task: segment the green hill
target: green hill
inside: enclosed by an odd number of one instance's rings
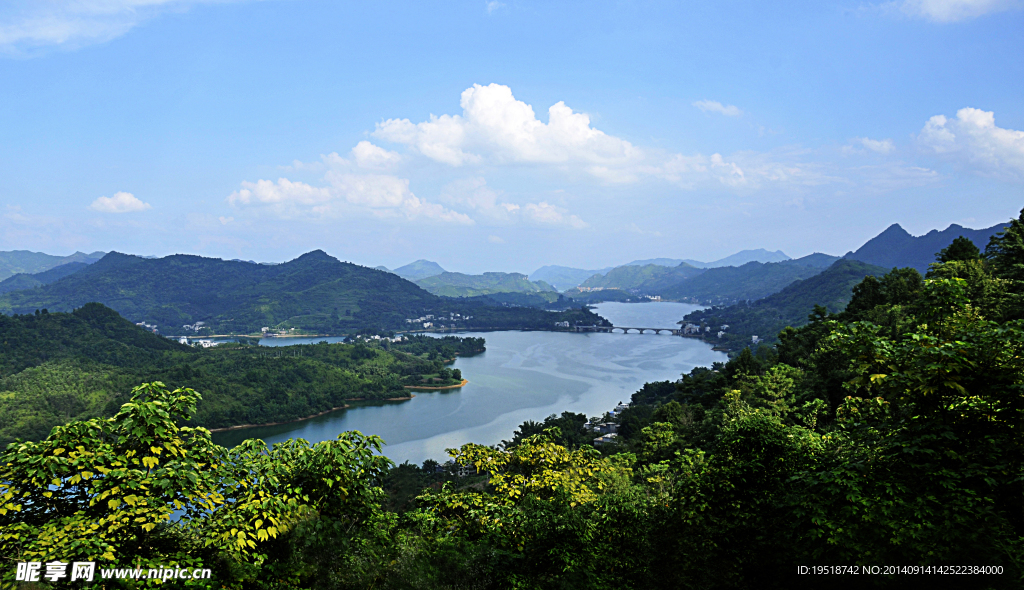
[[[362,344],[320,344],[279,349],[233,344],[204,349],[186,346],[141,329],[100,304],[90,304],[70,312],[0,317],[0,447],[17,437],[37,439],[45,436],[53,426],[77,419],[112,414],[126,399],[131,387],[143,381],[161,380],[171,387],[191,387],[204,393],[193,423],[211,428],[292,420],[338,407],[352,397],[377,398],[405,396],[404,385],[414,386],[425,381],[441,385],[457,382],[440,360],[481,351],[484,339],[416,336],[400,343]]]
[[[75,273],[87,267],[89,264],[82,262],[70,262],[53,268],[49,270],[33,274],[22,273],[16,274],[0,282],[0,294],[20,290],[29,289],[48,284]]]
[[[66,312],[94,301],[107,305],[132,322],[145,322],[156,326],[164,334],[197,333],[190,327],[204,321],[200,334],[248,334],[260,332],[262,327],[318,333],[351,333],[362,330],[387,331],[420,327],[405,320],[431,316],[450,319],[443,326],[467,329],[553,329],[555,322],[575,320],[579,310],[563,318],[538,309],[507,307],[493,300],[469,301],[439,297],[394,274],[342,262],[318,250],[282,264],[266,265],[179,254],[154,260],[112,252],[98,262],[56,282],[25,291],[16,291],[0,295],[0,312],[22,314],[41,309]]]
[[[442,272],[444,273],[415,281],[419,286],[436,295],[451,297],[469,297],[499,293],[526,293],[555,292],[555,288],[543,281],[531,282],[526,275],[518,273],[486,272],[481,275],[470,275],[453,272]]]
[[[821,272],[822,268],[810,265],[795,264],[790,261],[768,263],[750,262],[737,267],[728,266],[708,269],[698,275],[661,290],[660,294],[664,299],[692,300],[707,304],[728,305],[739,301],[760,299],[777,292],[794,281],[811,277]]]
[[[30,313],[36,309],[47,308],[53,311],[68,311],[94,301],[105,304],[133,322],[149,322],[168,334],[183,333],[182,326],[203,320],[214,333],[252,333],[264,326],[320,331],[371,326],[398,326],[410,315],[436,304],[435,297],[395,275],[339,261],[318,250],[283,264],[266,265],[182,255],[154,259],[111,253],[96,263],[60,281],[28,291],[14,292],[0,296],[0,311],[7,313]]]
[[[95,252],[88,254],[77,252],[69,256],[55,256],[39,252],[23,251],[6,251],[0,252],[0,281],[17,274],[33,274],[43,272],[59,266],[73,262],[82,262],[88,264],[95,262],[104,256],[104,252]]]
[[[587,288],[622,289],[622,290],[642,288],[647,284],[676,283],[693,276],[700,274],[705,271],[693,267],[686,263],[681,263],[673,268],[656,264],[649,264],[641,266],[629,265],[617,267],[602,275],[595,275],[588,279],[580,287]]]
[[[611,267],[602,269],[590,270],[553,265],[541,267],[529,275],[529,279],[533,281],[544,281],[553,286],[560,291],[564,291],[571,288],[577,287],[589,278],[596,274],[604,274],[611,270]]]
[[[683,321],[711,326],[713,334],[718,332],[724,324],[729,326],[722,339],[712,339],[729,348],[740,348],[750,343],[755,334],[767,342],[774,341],[777,334],[787,326],[799,327],[807,323],[809,314],[813,311],[815,305],[820,305],[835,313],[843,310],[849,302],[853,288],[867,275],[880,276],[886,273],[887,269],[857,261],[842,259],[837,261],[824,271],[804,280],[797,280],[776,293],[749,303],[743,302],[725,307],[714,307],[688,314]]]
[[[442,267],[435,262],[422,259],[395,269],[391,272],[410,281],[415,281],[440,274],[446,272]]]

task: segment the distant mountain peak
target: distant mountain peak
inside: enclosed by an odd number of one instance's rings
[[[296,260],[310,261],[323,260],[337,261],[337,259],[331,256],[321,249],[317,249],[301,255]]]
[[[418,260],[390,271],[410,281],[415,281],[434,276],[447,272],[440,265],[435,262],[423,259]]]
[[[901,227],[898,223],[894,223],[856,250],[843,257],[887,268],[902,267],[912,267],[923,273],[928,271],[929,264],[935,262],[935,254],[947,246],[958,237],[963,236],[971,240],[980,250],[985,248],[991,236],[1002,229],[1002,224],[983,229],[972,229],[953,224],[941,231],[934,229],[920,236],[913,236]]]

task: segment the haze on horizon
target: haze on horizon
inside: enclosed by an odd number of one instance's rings
[[[818,251],[842,256],[896,222],[916,236],[954,223],[980,229],[1016,217],[1024,202],[1024,61],[1024,3],[1014,0],[907,0],[884,2],[784,3],[725,2],[683,6],[670,2],[561,4],[506,0],[443,3],[384,2],[363,6],[308,0],[109,0],[96,4],[15,0],[0,8],[0,169],[5,182],[0,205],[0,250],[25,249],[57,254],[114,250],[143,255],[186,254],[283,262],[315,248],[360,264],[395,268],[417,259],[435,260],[448,270],[531,272],[544,264],[597,268],[657,257],[715,260],[745,249],[781,250],[794,258]]]

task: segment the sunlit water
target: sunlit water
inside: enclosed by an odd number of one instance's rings
[[[229,447],[247,438],[261,438],[270,444],[298,436],[312,442],[335,438],[341,431],[354,430],[381,436],[387,443],[383,453],[394,461],[419,463],[428,458],[445,460],[445,450],[470,442],[493,444],[509,438],[522,422],[568,411],[598,416],[628,398],[647,381],[674,380],[692,368],[726,360],[725,354],[711,350],[709,345],[693,339],[654,334],[522,332],[457,333],[486,339],[486,353],[456,360],[455,365],[470,382],[464,388],[446,391],[418,392],[412,400],[397,402],[354,402],[350,408],[305,421],[281,425],[215,433],[214,441]],[[597,305],[597,312],[617,326],[671,328],[686,314],[700,307],[688,304],[666,303],[605,303]],[[307,339],[265,339],[261,344],[275,346],[309,343]]]

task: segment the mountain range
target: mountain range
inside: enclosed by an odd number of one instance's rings
[[[401,277],[411,281],[415,281],[442,274],[446,272],[438,263],[422,259],[397,268],[391,271],[381,265],[377,269],[382,270],[396,274]]]
[[[419,286],[436,295],[452,297],[470,297],[500,293],[525,293],[556,292],[555,288],[543,281],[531,282],[526,275],[518,273],[486,272],[480,275],[473,275],[451,272],[445,272],[415,281]]]
[[[425,318],[432,324],[445,320],[445,325],[479,329],[550,329],[555,322],[579,320],[591,324],[602,320],[585,309],[553,313],[534,308],[510,306],[488,298],[464,299],[439,297],[394,274],[339,261],[318,249],[276,266],[183,255],[152,259],[112,252],[97,262],[56,281],[30,289],[0,294],[0,313],[27,314],[37,310],[70,311],[90,302],[101,302],[131,321],[156,325],[163,334],[204,333],[257,333],[265,326],[275,331],[292,329],[322,333],[354,332],[358,330],[389,331],[410,328],[409,319]]]
[[[912,267],[924,274],[928,269],[929,264],[935,262],[935,255],[942,249],[946,247],[957,237],[962,236],[971,240],[980,250],[984,251],[991,237],[1002,230],[1006,224],[1000,224],[984,229],[969,229],[953,223],[943,231],[933,230],[921,236],[912,236],[898,224],[894,224],[856,250],[846,254],[845,258],[857,260],[889,269],[896,267]]]
[[[736,349],[750,344],[752,336],[758,336],[766,342],[773,342],[780,331],[787,326],[799,327],[807,323],[809,315],[816,305],[822,305],[832,313],[843,311],[852,297],[852,289],[868,275],[883,276],[889,269],[849,259],[839,259],[822,272],[805,279],[794,281],[775,293],[754,301],[714,307],[694,312],[686,316],[684,321],[711,326],[711,341],[727,348]],[[723,329],[725,325],[723,336],[717,338],[717,332]]]
[[[643,267],[652,265],[666,267],[677,267],[682,264],[701,269],[728,266],[738,266],[752,261],[761,262],[776,262],[788,260],[788,256],[781,251],[770,252],[764,249],[743,250],[734,254],[712,262],[705,262],[689,259],[658,258],[642,260],[637,260],[615,267],[608,267],[601,269],[589,270],[553,265],[543,266],[529,275],[530,281],[544,281],[563,291],[579,286],[594,286],[583,284],[596,275],[605,275],[614,269],[620,269],[624,267],[637,266]]]
[[[422,259],[389,272],[340,261],[318,250],[282,264],[261,264],[179,255],[157,258],[111,253],[96,261],[96,253],[61,257],[28,251],[0,252],[0,267],[16,273],[0,281],[0,313],[30,313],[39,308],[66,312],[95,300],[109,306],[134,322],[156,323],[165,334],[177,334],[203,323],[203,333],[254,333],[262,327],[334,333],[408,328],[407,320],[443,313],[451,321],[461,317],[459,328],[546,328],[553,320],[539,309],[568,309],[574,302],[554,292],[562,285],[537,278],[546,274],[563,281],[591,272],[578,283],[591,290],[565,292],[579,303],[606,300],[624,300],[644,295],[718,305],[758,300],[780,292],[796,281],[807,280],[830,267],[837,258],[820,252],[797,259],[763,250],[747,250],[711,263],[663,258],[634,261],[626,265],[595,271],[546,266],[529,276],[517,273],[485,273],[477,276],[445,271],[438,263]],[[924,272],[936,253],[962,234],[983,249],[991,236],[1002,229],[1002,225],[976,230],[954,225],[915,238],[896,223],[844,258],[884,268],[910,266]],[[746,260],[742,265],[717,265]]]
[[[87,267],[89,263],[81,262],[69,262],[44,271],[32,274],[24,273],[19,273],[9,277],[0,282],[0,294],[15,291],[33,288],[54,282],[64,277],[75,273]]]
[[[56,256],[43,253],[20,250],[0,252],[0,281],[17,274],[36,274],[73,262],[81,262],[87,264],[95,262],[104,256],[104,252],[95,252],[88,254],[77,252],[68,256]]]

